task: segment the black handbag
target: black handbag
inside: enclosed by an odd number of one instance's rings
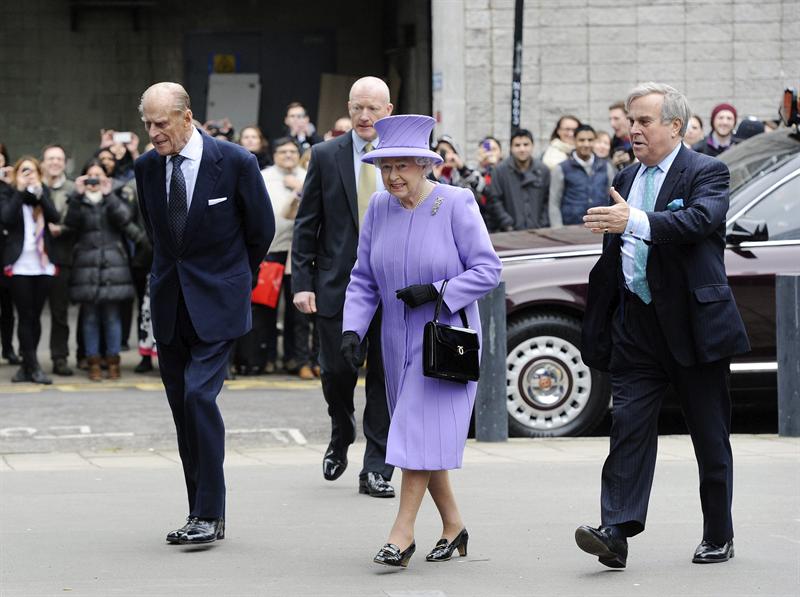
[[[423,341],[423,372],[425,376],[435,378],[464,383],[479,380],[479,342],[478,333],[469,327],[465,311],[461,309],[459,313],[464,327],[457,327],[442,323],[438,321],[447,282],[446,280],[442,285],[436,304],[434,318],[425,325]]]

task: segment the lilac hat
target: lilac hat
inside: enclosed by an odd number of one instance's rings
[[[376,121],[374,125],[380,139],[377,148],[369,152],[361,158],[362,162],[373,164],[375,159],[386,157],[422,157],[431,159],[435,164],[444,161],[440,155],[430,150],[429,145],[430,134],[436,121],[431,116],[417,115],[400,115],[386,117]]]

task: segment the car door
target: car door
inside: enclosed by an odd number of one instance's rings
[[[776,360],[776,337],[775,274],[800,272],[800,167],[793,172],[783,173],[775,183],[730,219],[729,227],[740,218],[765,221],[770,239],[762,242],[744,242],[739,245],[729,247],[726,253],[726,266],[730,283],[746,326],[753,350],[740,361],[739,367],[774,364]]]

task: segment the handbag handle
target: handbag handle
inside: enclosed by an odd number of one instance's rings
[[[443,299],[448,280],[445,279],[443,283],[437,299],[433,321],[434,323],[438,323],[440,311],[443,301]],[[463,308],[459,312],[464,328],[469,328],[467,317]]]

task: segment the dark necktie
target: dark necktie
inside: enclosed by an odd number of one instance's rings
[[[186,158],[180,155],[176,155],[171,158],[172,170],[169,189],[168,210],[169,225],[174,238],[178,247],[181,247],[187,218],[187,195],[186,182],[181,168],[181,164]]]

